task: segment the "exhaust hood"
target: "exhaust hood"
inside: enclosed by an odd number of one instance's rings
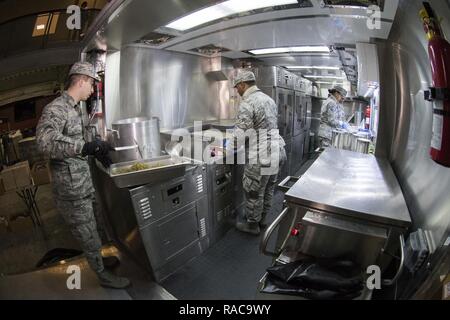
[[[221,70],[217,70],[219,71],[211,71],[206,73],[206,75],[207,79],[214,82],[219,81],[225,81],[229,80],[226,74]]]

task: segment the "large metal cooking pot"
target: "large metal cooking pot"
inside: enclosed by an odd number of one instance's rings
[[[355,151],[360,153],[367,154],[369,153],[369,149],[371,141],[367,139],[363,139],[359,138],[357,141],[356,149]]]
[[[336,148],[340,149],[342,148],[341,143],[340,135],[342,131],[343,130],[332,130],[332,146]]]
[[[332,133],[332,144],[334,148],[346,150],[351,150],[352,141],[352,137],[351,133],[344,130],[333,130]]]
[[[352,133],[350,132],[343,132],[341,134],[343,141],[343,149],[346,150],[351,151],[352,147]]]
[[[113,123],[110,138],[112,145],[116,150],[111,153],[111,157],[114,163],[130,161],[142,159],[150,159],[160,156],[161,152],[159,125],[159,120],[156,116],[151,119],[142,117],[125,119]]]
[[[352,136],[352,144],[351,151],[357,152],[361,152],[359,151],[358,150],[358,143],[357,145],[358,139],[362,139],[369,140],[370,136],[369,133],[361,132],[357,132],[359,133],[353,133]]]

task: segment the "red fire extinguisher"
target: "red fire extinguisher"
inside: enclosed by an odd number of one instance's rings
[[[443,33],[432,9],[428,2],[424,2],[424,8],[419,12],[429,41],[428,49],[432,72],[433,85],[430,90],[425,92],[425,99],[433,102],[433,131],[430,154],[433,160],[442,165],[450,168],[450,43],[444,38]]]
[[[365,129],[370,129],[370,122],[371,110],[369,105],[366,109],[365,114]]]
[[[97,111],[96,109],[97,116],[102,116],[103,112],[103,104],[104,98],[103,87],[103,83],[104,82],[100,81],[97,83],[96,90],[96,96],[98,105],[97,106]]]

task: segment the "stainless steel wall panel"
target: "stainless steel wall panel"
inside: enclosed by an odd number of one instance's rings
[[[450,204],[450,199],[447,194],[450,178],[450,170],[437,164],[431,160],[429,153],[432,129],[432,107],[430,103],[425,101],[423,97],[425,90],[432,85],[431,76],[431,70],[427,48],[427,40],[420,20],[417,15],[422,6],[422,1],[401,1],[395,22],[388,43],[379,43],[379,51],[385,59],[381,59],[381,89],[380,136],[378,140],[380,144],[377,148],[377,153],[390,158],[403,190],[414,222],[414,229],[420,228],[431,231],[434,243],[438,248],[447,238],[450,231],[450,215],[448,211]],[[435,12],[441,16],[450,16],[450,7],[443,1],[429,1]],[[450,26],[448,21],[443,20],[443,32],[448,35],[450,31]]]
[[[178,128],[201,120],[205,121],[216,120],[220,118],[229,116],[228,102],[229,98],[228,81],[219,82],[210,80],[206,74],[211,71],[221,70],[222,63],[227,60],[219,58],[204,58],[198,56],[155,49],[144,45],[127,45],[121,49],[120,66],[120,107],[120,112],[113,110],[114,117],[112,121],[125,118],[144,116],[150,117],[154,116],[159,117],[161,121],[160,125],[161,129],[169,129]],[[230,65],[226,65],[228,72],[230,71]]]
[[[120,58],[121,54],[119,50],[116,52],[107,54],[105,68],[105,88],[104,92],[105,98],[105,110],[104,110],[106,126],[110,129],[113,122],[122,119],[121,115],[120,94]]]
[[[429,154],[432,130],[432,105],[423,99],[424,91],[433,84],[427,47],[428,43],[418,12],[422,7],[422,1],[414,0],[402,0],[388,41],[377,43],[380,56],[380,88],[380,123],[377,150],[378,155],[388,157],[398,178],[408,204],[413,223],[412,231],[421,228],[430,233],[431,251],[437,250],[425,263],[421,273],[434,274],[430,271],[438,267],[440,253],[447,248],[443,245],[450,235],[450,222],[448,189],[450,182],[450,169],[440,166],[431,159]],[[431,0],[430,5],[439,17],[450,17],[450,8],[447,1]],[[416,291],[422,280],[424,284],[434,282],[424,277],[416,277],[417,281],[411,281],[406,285],[411,287],[410,293]],[[444,19],[441,24],[445,35],[450,36],[450,25],[448,20]]]

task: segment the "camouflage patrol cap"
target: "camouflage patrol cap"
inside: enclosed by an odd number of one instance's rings
[[[256,79],[255,75],[252,71],[248,70],[241,70],[239,71],[238,71],[237,75],[234,80],[233,87],[236,87],[239,83],[244,82],[256,81]]]
[[[94,67],[91,63],[87,62],[76,62],[71,68],[69,72],[69,78],[71,75],[78,74],[85,75],[90,77],[97,81],[100,81],[100,79],[97,75],[95,71]]]
[[[346,90],[342,87],[337,85],[335,86],[331,89],[329,90],[330,94],[332,91],[336,91],[340,93],[343,97],[346,97],[347,95],[347,90]]]

